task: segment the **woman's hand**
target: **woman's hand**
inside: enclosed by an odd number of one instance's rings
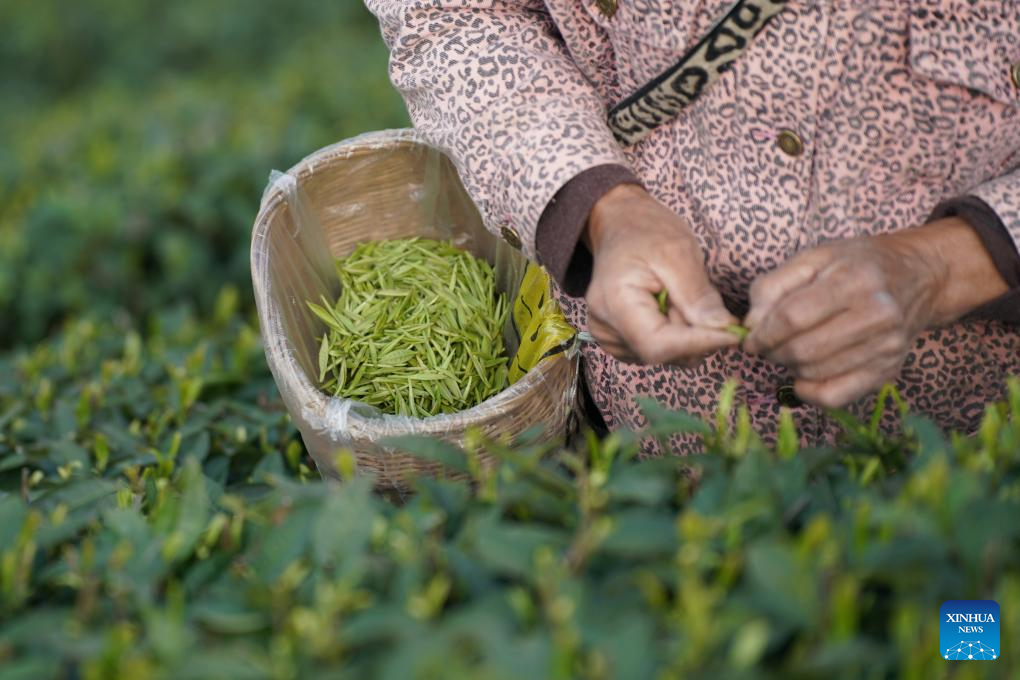
[[[948,218],[917,229],[827,244],[798,255],[778,269],[756,280],[750,291],[751,310],[745,322],[751,329],[744,348],[792,368],[796,376],[795,391],[802,400],[824,407],[841,407],[871,392],[896,377],[917,335],[927,328],[947,323],[1006,292],[1006,285],[974,230],[959,218]]]
[[[591,213],[585,238],[594,258],[593,274],[587,293],[589,308],[589,330],[602,348],[620,360],[650,364],[666,363],[692,366],[706,353],[737,343],[737,338],[721,329],[736,321],[723,305],[722,298],[706,276],[701,249],[688,224],[636,185],[620,185],[610,191],[597,202]],[[667,316],[661,314],[654,296],[663,288],[668,291],[669,307]]]

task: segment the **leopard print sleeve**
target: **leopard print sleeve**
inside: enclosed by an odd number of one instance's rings
[[[535,234],[541,213],[560,187],[585,170],[602,164],[629,164],[606,124],[606,104],[573,62],[550,15],[541,0],[365,0],[368,7],[378,17],[390,55],[390,78],[403,97],[414,125],[424,137],[451,157],[467,190],[479,208],[488,229],[512,242],[519,241],[525,255],[536,260]]]

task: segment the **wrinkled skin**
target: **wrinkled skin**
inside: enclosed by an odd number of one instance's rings
[[[923,330],[949,323],[1005,292],[1007,287],[974,231],[959,218],[949,218],[918,228],[890,234],[833,242],[799,253],[777,269],[757,278],[750,289],[751,309],[744,323],[752,329],[743,348],[790,368],[796,376],[795,389],[801,400],[820,406],[837,408],[868,394],[896,377],[915,339]],[[637,186],[625,185],[608,192],[593,208],[585,238],[594,258],[594,269],[587,296],[590,311],[589,330],[604,349],[621,361],[692,366],[708,353],[737,343],[738,339],[723,329],[737,320],[727,311],[705,272],[703,256],[688,224]],[[668,316],[661,315],[653,296],[664,287],[669,293]]]
[[[621,361],[689,366],[709,352],[737,343],[737,338],[723,329],[737,320],[725,309],[721,296],[708,279],[699,244],[686,222],[637,186],[623,185],[612,190],[596,204],[589,220],[587,240],[594,257],[593,275],[586,295],[589,305],[589,330],[602,347]],[[655,296],[662,289],[668,291],[668,315],[661,314]]]
[[[976,234],[965,222],[952,218],[897,233],[833,242],[797,255],[780,268],[757,279],[751,287],[751,310],[746,321],[752,329],[744,348],[792,368],[796,376],[795,389],[801,399],[820,406],[840,407],[878,389],[884,383],[895,379],[916,337],[926,329],[949,323],[1007,291],[1006,286]]]

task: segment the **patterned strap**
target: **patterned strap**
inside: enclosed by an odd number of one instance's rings
[[[717,79],[746,48],[769,19],[782,11],[788,0],[738,0],[697,44],[674,65],[654,78],[610,111],[608,123],[618,141],[626,146],[635,144],[663,123],[672,119]]]

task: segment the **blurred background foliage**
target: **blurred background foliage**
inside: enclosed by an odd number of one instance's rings
[[[0,140],[0,350],[40,341],[66,320],[83,316],[131,321],[172,304],[207,314],[224,284],[238,288],[244,314],[252,311],[248,260],[250,230],[270,168],[285,169],[319,147],[368,130],[407,125],[403,104],[386,79],[386,51],[374,19],[358,1],[280,0],[181,0],[169,3],[150,0],[93,0],[83,3],[35,0],[0,3]]]

